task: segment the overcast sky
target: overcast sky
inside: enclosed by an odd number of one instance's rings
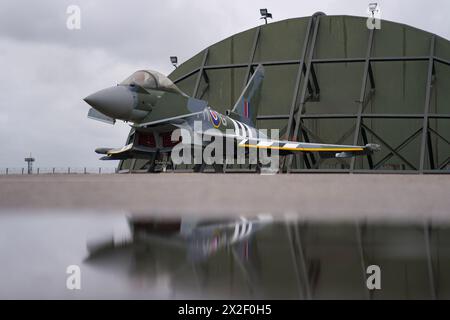
[[[374,1],[352,0],[315,0],[271,1],[205,0],[123,1],[99,0],[79,1],[43,0],[37,1],[1,0],[0,12],[0,168],[24,166],[23,159],[30,151],[37,160],[36,165],[40,167],[68,166],[83,167],[116,166],[116,162],[101,162],[93,151],[98,146],[119,147],[124,145],[129,126],[120,122],[113,126],[85,118],[89,107],[82,99],[92,92],[116,84],[138,69],[155,69],[167,74],[172,70],[168,57],[177,54],[181,63],[206,47],[229,36],[262,23],[259,19],[259,8],[267,7],[273,14],[274,21],[297,17],[308,16],[318,11],[331,15],[340,14],[366,16],[367,3]],[[408,24],[450,39],[450,0],[421,1],[415,0],[379,0],[383,19]],[[81,30],[69,30],[66,26],[67,15],[66,10],[69,5],[78,5],[81,10]]]

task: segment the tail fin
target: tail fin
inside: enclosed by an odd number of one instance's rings
[[[240,121],[241,121],[249,125],[255,126],[256,122],[257,113],[259,105],[260,91],[261,85],[264,78],[264,67],[259,64],[254,73],[231,111],[236,114],[240,115]]]

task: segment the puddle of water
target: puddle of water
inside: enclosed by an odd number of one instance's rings
[[[0,299],[29,298],[87,299],[91,298],[154,299],[220,299],[310,299],[350,299],[381,298],[385,299],[450,298],[450,224],[410,223],[367,223],[356,221],[338,221],[324,222],[277,218],[267,214],[219,219],[205,219],[194,217],[165,219],[148,215],[138,215],[126,212],[109,213],[68,211],[60,212],[0,212]],[[379,266],[381,276],[381,290],[367,290],[367,267],[371,265]],[[81,290],[68,290],[65,284],[70,275],[65,271],[69,265],[79,265]]]

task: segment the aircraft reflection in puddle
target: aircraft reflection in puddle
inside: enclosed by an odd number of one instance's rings
[[[218,220],[184,219],[159,219],[133,215],[128,219],[131,232],[130,240],[119,243],[89,243],[90,254],[86,261],[89,265],[110,268],[123,266],[130,277],[155,288],[160,288],[162,281],[171,293],[168,297],[201,298],[281,298],[308,299],[337,298],[341,299],[392,298],[448,298],[450,289],[445,280],[449,263],[450,243],[450,228],[446,225],[432,226],[426,223],[388,224],[377,223],[373,224],[349,222],[326,223],[276,220],[267,215],[253,217]],[[366,268],[374,264],[379,265],[382,272],[382,290],[368,290],[366,284],[367,277]]]
[[[241,217],[234,219],[210,220],[182,219],[160,219],[143,216],[133,216],[128,218],[130,229],[130,239],[114,242],[114,235],[102,241],[88,241],[88,247],[89,255],[85,262],[94,265],[101,265],[107,268],[115,268],[111,263],[127,266],[128,270],[133,277],[155,284],[161,279],[170,278],[174,286],[180,285],[191,291],[196,288],[201,289],[208,282],[207,277],[211,275],[210,263],[217,263],[224,268],[215,276],[216,280],[224,280],[229,277],[247,277],[247,281],[255,275],[252,264],[252,246],[255,245],[253,238],[254,234],[273,223],[273,218],[269,215],[259,215],[253,218]],[[214,288],[214,294],[225,297],[230,296],[220,288]],[[195,279],[196,285],[189,284],[190,279]],[[247,288],[251,293],[253,289],[247,282]],[[233,269],[228,271],[226,267]]]
[[[184,248],[187,254],[186,258],[191,261],[200,261],[208,258],[208,257],[221,249],[228,249],[241,251],[248,255],[248,250],[249,240],[253,233],[272,223],[274,219],[269,215],[259,215],[255,218],[251,218],[241,217],[237,219],[211,221],[188,219],[157,219],[146,217],[139,217],[135,216],[128,219],[133,244],[142,243],[152,244],[153,243],[162,243],[177,248]],[[88,249],[92,256],[110,248],[114,241],[110,239],[106,243],[92,241],[88,243]]]

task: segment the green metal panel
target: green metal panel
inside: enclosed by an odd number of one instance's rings
[[[368,106],[368,111],[375,113],[422,113],[424,108],[426,83],[428,63],[427,61],[403,61],[390,63],[380,62],[376,62],[372,64],[376,86],[376,92]]]
[[[320,18],[320,26],[316,45],[315,58],[323,59],[328,58],[338,58],[361,57],[365,56],[369,31],[366,27],[366,20],[357,17],[345,16],[324,16]]]
[[[382,21],[381,30],[375,33],[373,56],[379,57],[390,56],[425,56],[429,54],[429,43],[431,35],[430,33],[405,25],[387,21]]]
[[[265,76],[261,91],[261,96],[259,110],[259,114],[277,114],[275,113],[285,114],[289,113],[290,104],[294,90],[295,80],[296,74],[298,67],[294,65],[283,65],[279,66],[269,66],[265,67]],[[275,94],[276,91],[282,94]]]
[[[436,72],[436,80],[434,86],[435,93],[432,97],[431,112],[442,113],[450,113],[450,73],[449,71],[450,67],[442,64],[437,63],[435,66]],[[450,53],[450,46],[449,51]]]
[[[358,106],[357,101],[360,89],[364,63],[341,63],[339,64],[323,64],[315,66],[316,73],[319,80],[320,90],[320,100],[308,102],[305,107],[307,113],[356,113]]]
[[[232,88],[235,88],[235,83],[242,83],[242,79],[237,79],[238,77],[233,73],[232,69],[224,69],[222,70],[212,70],[207,72],[209,80],[209,88],[206,94],[203,98],[208,101],[210,105],[218,110],[218,111],[223,113],[227,109],[234,103],[234,99],[232,97]]]
[[[260,36],[256,50],[254,60],[257,61],[293,60],[298,58],[300,54],[304,36],[306,32],[308,20],[306,19],[289,19],[276,23],[262,26]]]
[[[448,60],[450,60],[450,42],[447,40],[443,38],[436,36],[436,42],[435,55],[441,58]]]

